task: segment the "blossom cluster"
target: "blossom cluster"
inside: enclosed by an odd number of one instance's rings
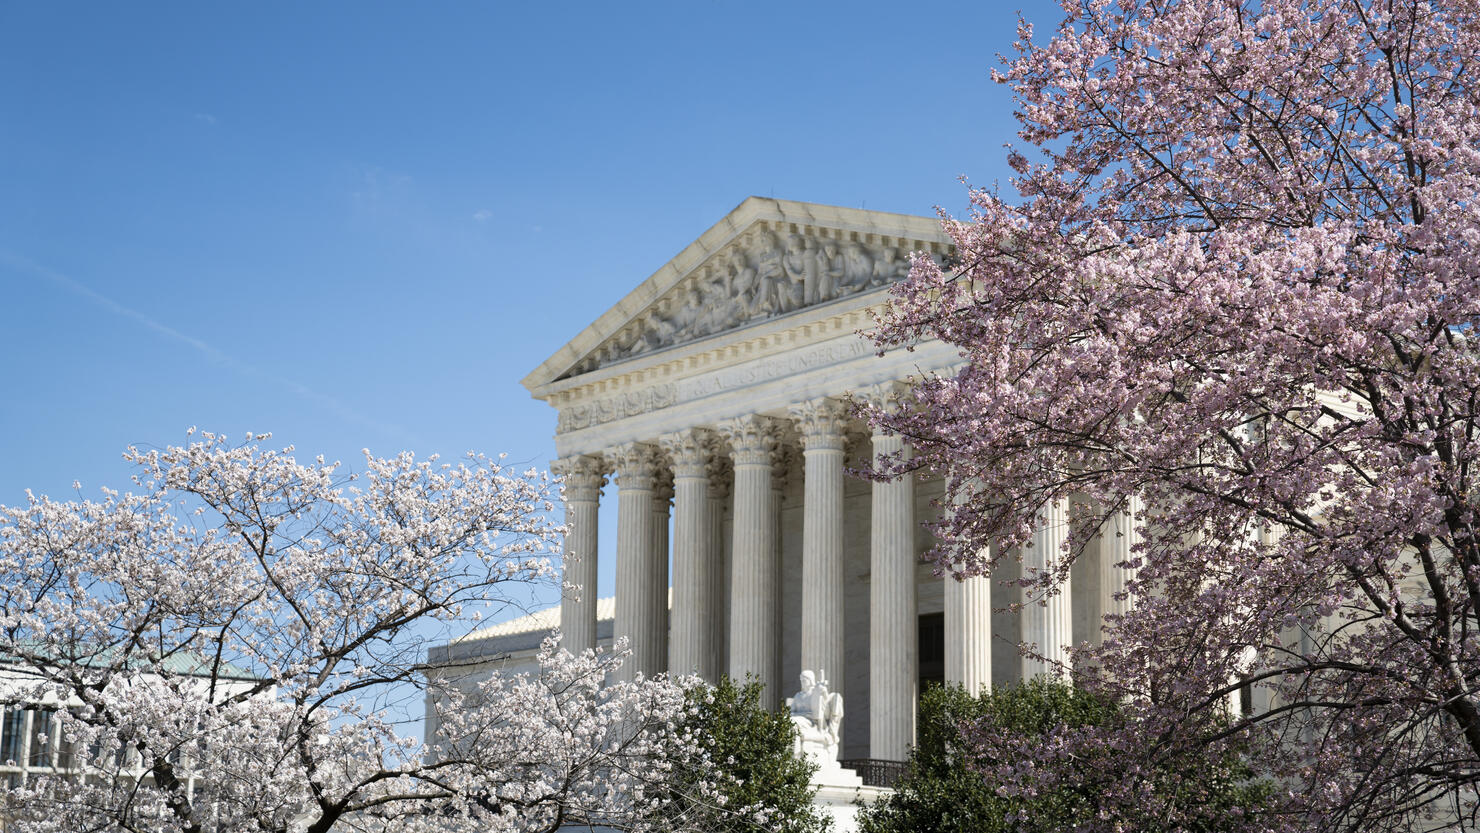
[[[422,697],[436,681],[422,664],[427,644],[474,605],[513,600],[520,585],[554,580],[548,557],[557,543],[546,478],[475,455],[457,463],[366,455],[360,472],[261,446],[264,434],[240,443],[207,432],[182,447],[127,452],[137,471],[132,494],[104,490],[101,500],[60,501],[34,495],[22,506],[0,508],[0,706],[60,728],[31,737],[30,767],[0,788],[6,829],[52,833],[77,830],[325,832],[338,827],[420,830],[549,830],[576,820],[640,827],[645,783],[661,783],[675,765],[704,771],[672,728],[686,705],[682,681],[652,680],[603,686],[619,655],[572,657],[546,645],[538,678],[491,681],[443,715],[444,735],[429,746],[404,729],[400,703]]]
[[[1289,797],[1266,821],[1304,829],[1399,830],[1419,818],[1475,812],[1480,766],[1480,544],[1476,536],[1480,361],[1474,342],[1480,299],[1480,135],[1477,9],[1463,2],[1393,4],[1350,0],[1171,2],[1089,0],[1065,3],[1065,23],[1043,39],[1026,22],[999,78],[1016,93],[1023,146],[1010,150],[1018,200],[974,188],[970,217],[942,220],[957,249],[952,269],[920,256],[875,331],[881,347],[939,338],[961,350],[961,371],[922,380],[906,407],[873,418],[911,441],[914,457],[892,463],[940,470],[950,483],[936,557],[944,572],[988,573],[1030,539],[1046,501],[1069,500],[1077,511],[1068,545],[1023,582],[1036,594],[1053,593],[1115,512],[1135,511],[1138,542],[1128,563],[1135,613],[1108,621],[1103,645],[1078,657],[1102,684],[1143,710],[1137,754],[1165,755],[1238,736]],[[1261,705],[1223,729],[1210,717],[1247,686]]]

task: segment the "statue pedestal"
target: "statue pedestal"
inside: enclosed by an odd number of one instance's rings
[[[813,797],[812,804],[833,819],[832,833],[854,833],[858,830],[857,812],[862,805],[876,802],[893,791],[888,788],[864,786],[853,771],[837,767],[834,771],[846,773],[858,782],[854,787],[817,781],[817,777],[823,773],[814,776],[813,783],[817,785]]]

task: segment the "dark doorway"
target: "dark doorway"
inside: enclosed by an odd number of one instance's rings
[[[923,692],[930,684],[940,684],[944,682],[944,613],[923,614],[918,617],[918,637],[917,648],[919,679],[918,691]]]

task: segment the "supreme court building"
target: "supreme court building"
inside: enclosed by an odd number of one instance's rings
[[[961,582],[936,577],[919,556],[928,549],[942,483],[928,474],[875,483],[848,475],[875,455],[901,452],[901,438],[871,431],[851,415],[849,401],[857,396],[887,403],[916,377],[949,371],[961,358],[945,344],[927,343],[881,355],[858,331],[870,327],[869,310],[885,303],[889,286],[906,276],[911,251],[945,259],[951,250],[937,219],[751,197],[686,247],[522,380],[529,392],[555,409],[557,454],[550,468],[563,478],[566,507],[565,581],[584,589],[565,598],[557,614],[566,648],[577,652],[625,635],[632,651],[625,673],[695,672],[707,679],[758,677],[771,707],[794,690],[801,669],[820,671],[845,701],[841,758],[903,760],[913,740],[916,694],[924,681],[945,680],[974,688],[1044,672],[1043,664],[1019,656],[1019,642],[1035,643],[1049,657],[1064,658],[1063,646],[1098,638],[1100,617],[1114,607],[1128,535],[1111,530],[1074,568],[1069,593],[1012,612],[1021,592],[1006,574]],[[557,617],[552,610],[472,634],[431,652],[430,664],[487,657],[491,670],[511,654],[528,654]],[[606,484],[618,516],[615,601],[597,599],[597,508]],[[1033,547],[1022,551],[1028,564],[1056,551],[1064,533],[1064,507],[1050,506]]]

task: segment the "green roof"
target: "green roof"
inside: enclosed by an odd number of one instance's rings
[[[250,681],[261,680],[257,676],[226,660],[216,661],[192,651],[179,650],[161,658],[155,656],[151,663],[136,655],[130,658],[128,666],[157,665],[160,672],[171,675]],[[88,653],[78,652],[83,655],[55,659],[58,664],[74,664],[86,667],[105,668],[116,665],[116,648],[109,648],[99,652]],[[17,657],[0,652],[0,664],[17,664],[21,661]]]

